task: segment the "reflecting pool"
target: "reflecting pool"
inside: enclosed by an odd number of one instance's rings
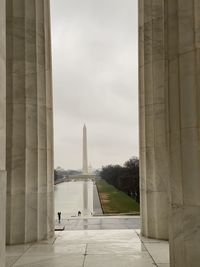
[[[65,182],[55,185],[54,189],[55,199],[55,218],[57,218],[57,212],[61,212],[62,214],[62,219],[69,218],[69,217],[78,216],[78,212],[80,211],[81,212],[81,216],[88,216],[93,214],[93,181],[89,180],[87,181],[75,181]]]

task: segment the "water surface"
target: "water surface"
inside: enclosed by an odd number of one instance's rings
[[[87,181],[76,181],[66,182],[55,185],[54,189],[55,193],[55,218],[57,218],[57,212],[61,212],[62,213],[62,217],[63,219],[78,215],[78,211],[81,211],[81,215],[83,216],[87,216],[93,214],[93,181],[89,180]]]

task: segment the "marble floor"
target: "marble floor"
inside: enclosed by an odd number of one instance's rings
[[[140,237],[140,231],[136,229],[115,229],[113,230],[80,230],[56,232],[55,238],[51,240],[35,244],[14,246],[7,247],[7,267],[15,266],[38,267],[132,267],[169,267],[169,251],[168,242],[148,239]]]
[[[73,217],[66,219],[62,219],[60,225],[56,219],[56,227],[57,229],[59,225],[65,228],[65,230],[88,230],[119,229],[139,229],[141,224],[140,223],[140,216],[96,216],[92,217],[77,217],[73,218]]]

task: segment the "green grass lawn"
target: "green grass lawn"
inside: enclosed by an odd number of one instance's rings
[[[104,213],[128,213],[139,214],[139,204],[133,199],[121,191],[120,191],[113,186],[107,183],[105,180],[101,179],[102,180],[97,180],[96,183],[99,193],[100,199]]]

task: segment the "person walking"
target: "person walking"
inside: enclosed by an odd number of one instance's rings
[[[58,217],[58,221],[60,224],[61,220],[61,212],[59,212],[57,213]]]

